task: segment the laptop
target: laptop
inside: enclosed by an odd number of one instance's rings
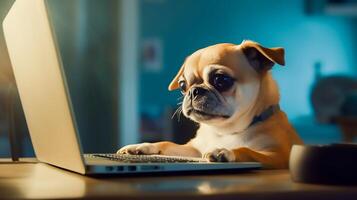
[[[62,66],[61,57],[58,50],[55,37],[46,8],[46,2],[42,0],[31,1],[27,0],[16,0],[3,22],[4,34],[20,97],[36,157],[39,161],[85,175],[98,174],[125,174],[165,172],[171,172],[233,170],[247,170],[260,168],[261,164],[254,162],[216,163],[207,162],[205,159],[174,156],[150,155],[137,155],[101,154],[83,154],[81,148],[78,132],[66,81]]]

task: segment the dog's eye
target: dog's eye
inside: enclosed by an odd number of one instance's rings
[[[211,78],[210,83],[220,92],[221,92],[225,91],[229,89],[233,86],[234,82],[234,79],[231,77],[227,75],[223,74],[216,74]]]
[[[182,80],[183,81],[179,81],[179,86],[181,90],[182,93],[185,93],[187,88],[186,83],[186,82]]]

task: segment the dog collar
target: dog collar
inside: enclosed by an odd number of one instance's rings
[[[250,127],[260,122],[262,122],[266,120],[278,111],[280,110],[280,107],[278,103],[277,105],[273,105],[269,107],[265,110],[259,115],[255,116],[252,121],[248,127]]]

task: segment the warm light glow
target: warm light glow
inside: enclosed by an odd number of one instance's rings
[[[75,198],[84,197],[86,190],[86,184],[85,179],[78,174],[73,173],[58,169],[54,167],[44,164],[36,164],[38,165],[34,168],[30,178],[26,179],[25,184],[21,187],[22,191],[18,191],[23,194],[25,198],[32,198],[36,199],[45,198]]]

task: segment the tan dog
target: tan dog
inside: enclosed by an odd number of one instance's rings
[[[117,153],[140,154],[156,154],[182,156],[203,157],[213,162],[258,161],[268,168],[287,168],[290,150],[293,144],[302,144],[301,140],[289,123],[285,113],[279,109],[279,95],[278,88],[269,71],[275,63],[284,65],[284,48],[266,48],[252,41],[244,41],[239,45],[223,43],[198,50],[187,58],[180,70],[169,86],[169,90],[181,89],[184,96],[182,107],[183,114],[200,125],[195,137],[186,144],[182,145],[169,142],[147,143],[128,145],[120,149]]]

